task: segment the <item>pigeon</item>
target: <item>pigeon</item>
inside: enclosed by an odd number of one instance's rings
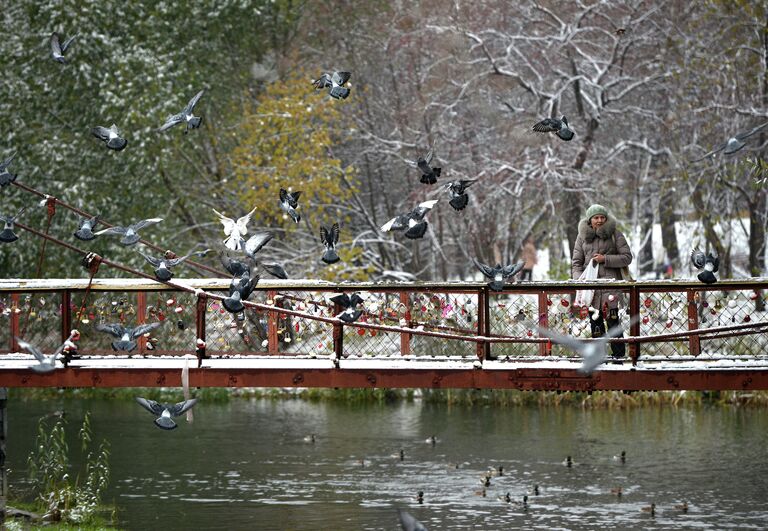
[[[72,330],[68,339],[57,348],[51,356],[46,356],[35,346],[16,337],[19,346],[34,356],[39,363],[28,367],[33,371],[39,373],[50,373],[56,369],[56,359],[59,354],[66,349],[71,350],[72,348],[76,349],[76,345],[72,342],[80,337],[77,330]]]
[[[289,192],[282,188],[280,190],[280,200],[279,205],[281,209],[288,213],[295,223],[299,223],[301,216],[297,213],[295,209],[298,208],[298,201],[301,191]]]
[[[22,208],[15,216],[8,216],[0,215],[0,221],[4,222],[4,227],[0,233],[0,242],[6,243],[10,243],[15,241],[19,238],[14,232],[14,225],[16,220],[19,216],[23,214],[26,208]]]
[[[263,263],[262,268],[271,275],[277,278],[282,279],[287,279],[288,276],[283,266],[278,263],[275,262],[271,263]]]
[[[74,232],[74,236],[80,240],[85,241],[89,241],[95,239],[97,236],[93,232],[94,227],[98,224],[98,216],[94,216],[90,218],[81,218],[79,222],[78,230]]]
[[[17,175],[9,172],[7,168],[16,156],[16,151],[11,156],[4,160],[0,165],[0,187],[4,187],[10,184],[15,181]]]
[[[54,60],[65,65],[67,61],[64,56],[77,34],[76,34],[68,39],[63,44],[60,44],[60,38],[57,32],[53,32],[50,38],[51,55]]]
[[[505,280],[521,271],[524,265],[524,261],[520,261],[513,265],[508,265],[503,267],[498,262],[493,268],[476,260],[473,260],[475,264],[482,273],[492,281],[487,284],[489,288],[494,291],[502,291]]]
[[[759,125],[747,132],[737,134],[731,137],[725,142],[719,145],[701,157],[688,161],[692,163],[700,161],[713,155],[721,151],[723,151],[725,155],[730,155],[742,149],[746,145],[744,141],[745,140],[754,134],[760,131],[768,125],[768,121],[765,124]]]
[[[224,227],[224,232],[227,237],[223,242],[228,249],[235,251],[243,249],[244,240],[243,237],[247,232],[247,225],[251,218],[257,207],[254,207],[249,213],[241,217],[236,221],[228,217],[213,209],[214,213],[219,216],[219,218]]]
[[[691,252],[691,259],[693,266],[700,270],[703,269],[697,276],[700,281],[706,284],[712,284],[718,281],[714,274],[719,268],[719,257],[716,257],[709,253],[705,254],[697,248]]]
[[[458,211],[462,210],[467,206],[469,198],[465,191],[465,190],[477,180],[456,180],[447,184],[446,187],[450,193],[451,197],[449,203],[451,207]]]
[[[340,294],[329,298],[329,300],[345,309],[336,317],[348,323],[353,323],[359,318],[363,311],[355,308],[364,301],[356,292],[351,297],[346,294]]]
[[[162,322],[149,323],[141,324],[135,327],[125,327],[119,323],[108,324],[104,323],[100,323],[96,325],[96,330],[102,332],[108,333],[119,339],[111,343],[113,351],[124,351],[131,352],[136,348],[137,344],[135,340],[148,332],[161,326]]]
[[[336,99],[346,99],[350,93],[350,89],[343,86],[347,83],[351,76],[350,72],[341,71],[341,72],[336,71],[332,73],[324,73],[316,80],[312,82],[316,90],[327,88],[329,89],[329,95]]]
[[[562,116],[561,119],[553,118],[546,118],[537,123],[533,127],[533,131],[545,133],[549,133],[554,132],[561,140],[568,141],[572,140],[574,136],[574,132],[570,128],[566,116]]]
[[[115,226],[95,232],[94,235],[99,236],[104,234],[111,235],[123,235],[120,241],[121,244],[127,246],[135,245],[140,239],[138,231],[149,225],[163,221],[163,218],[151,218],[142,220],[126,227],[119,226]]]
[[[222,303],[225,309],[231,313],[237,313],[242,312],[245,308],[242,302],[248,299],[259,280],[259,276],[255,274],[252,278],[248,273],[244,273],[239,277],[234,277],[230,283],[229,296],[223,299]]]
[[[441,167],[431,167],[430,163],[433,157],[433,152],[431,149],[424,157],[420,157],[415,161],[409,161],[410,165],[418,168],[422,173],[420,180],[421,183],[430,185],[436,183],[438,178],[441,174]]]
[[[338,223],[334,223],[329,231],[325,226],[320,226],[320,239],[326,250],[320,259],[327,264],[333,264],[341,260],[335,250],[335,246],[338,242],[340,229]]]
[[[183,133],[183,134],[187,134],[189,130],[199,128],[202,122],[202,117],[193,115],[194,108],[205,91],[201,90],[190,100],[185,108],[179,113],[168,117],[163,125],[157,130],[161,132],[165,131],[181,123],[187,124]]]
[[[255,260],[256,253],[268,243],[274,237],[271,233],[262,231],[264,232],[259,232],[250,237],[243,245],[243,250],[247,256]]]
[[[611,338],[619,337],[623,332],[621,326],[616,326],[609,329],[605,335],[597,338],[587,340],[581,339],[577,339],[571,336],[567,336],[543,327],[538,327],[539,334],[549,338],[555,343],[559,344],[581,355],[582,359],[582,364],[578,371],[583,374],[588,375],[592,374],[605,360],[607,347]],[[635,315],[630,322],[630,327],[637,323],[641,317]]]
[[[424,218],[439,200],[430,200],[421,203],[409,213],[399,215],[385,223],[381,228],[382,232],[387,232],[391,230],[406,231],[405,236],[411,239],[417,239],[423,237],[426,231],[428,224]]]
[[[232,258],[225,254],[220,255],[220,260],[225,270],[235,277],[239,277],[245,274],[250,277],[251,268],[250,264]]]
[[[155,268],[154,272],[157,279],[161,281],[170,281],[172,277],[171,267],[172,268],[180,264],[194,254],[199,255],[201,252],[193,253],[189,253],[185,256],[179,257],[174,254],[175,258],[168,259],[165,255],[160,258],[151,257],[139,251],[138,251],[140,255],[144,257],[147,262]]]
[[[401,526],[404,531],[428,531],[426,527],[422,523],[409,513],[402,509],[398,509],[398,515]]]
[[[136,401],[149,412],[159,417],[154,422],[157,427],[166,430],[176,429],[177,425],[172,418],[180,416],[193,407],[198,400],[195,398],[174,404],[162,404],[150,399],[146,399],[142,397],[136,397]]]
[[[100,126],[93,127],[91,131],[94,136],[105,142],[107,147],[115,151],[122,151],[127,145],[127,140],[121,137],[121,132],[114,123],[108,128]]]

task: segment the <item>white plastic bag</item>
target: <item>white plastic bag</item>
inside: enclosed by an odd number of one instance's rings
[[[591,288],[589,289],[577,290],[574,302],[574,306],[579,307],[588,307],[591,305],[595,290]],[[597,280],[598,276],[598,265],[592,258],[589,263],[581,275],[578,280]]]

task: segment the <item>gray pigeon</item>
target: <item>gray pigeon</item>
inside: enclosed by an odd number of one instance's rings
[[[135,327],[125,327],[121,324],[117,323],[110,324],[100,323],[96,325],[96,330],[101,332],[108,333],[119,339],[111,343],[113,350],[118,351],[124,351],[131,352],[136,348],[137,344],[135,340],[146,333],[161,326],[163,322],[155,322],[142,324]]]
[[[742,149],[746,145],[744,140],[768,126],[768,122],[760,125],[747,132],[734,135],[725,142],[719,145],[701,157],[690,161],[691,163],[700,161],[713,155],[723,150],[725,155],[730,155]]]
[[[154,272],[157,279],[161,281],[169,281],[173,277],[171,270],[172,268],[177,266],[193,255],[198,255],[203,254],[206,252],[192,252],[180,257],[175,257],[170,259],[165,256],[158,258],[149,256],[139,251],[138,251],[140,255],[144,257],[147,262],[155,268]]]
[[[565,141],[569,141],[572,140],[574,136],[574,132],[570,128],[566,116],[562,116],[560,119],[554,118],[546,118],[540,121],[533,126],[533,131],[545,133],[550,133],[554,132],[558,137]]]
[[[53,32],[50,38],[51,55],[54,60],[65,65],[67,61],[64,56],[77,34],[76,34],[68,39],[63,44],[60,44],[60,38],[57,32]]]
[[[66,348],[76,348],[72,341],[75,336],[80,336],[75,329],[70,334],[69,338],[57,348],[51,356],[46,356],[35,346],[16,337],[19,346],[34,356],[39,363],[28,367],[33,371],[39,373],[48,373],[56,370],[56,360],[58,355]]]
[[[482,273],[492,281],[487,284],[489,288],[494,291],[502,291],[506,280],[521,271],[524,265],[524,261],[520,261],[516,264],[512,265],[502,266],[497,263],[493,268],[476,260],[473,260],[475,264]]]
[[[135,245],[140,239],[138,231],[149,225],[163,221],[163,218],[149,218],[130,225],[126,227],[119,226],[115,226],[95,232],[94,235],[99,236],[104,234],[111,235],[123,235],[120,241],[121,244],[126,246]]]
[[[362,310],[357,309],[357,306],[365,301],[356,292],[351,296],[344,294],[340,294],[329,298],[329,300],[335,303],[344,309],[340,314],[336,316],[338,318],[347,323],[354,323],[362,314]]]
[[[468,204],[469,197],[466,193],[466,189],[477,180],[456,180],[447,184],[446,187],[450,193],[451,197],[449,203],[451,207],[458,211],[463,210]]]
[[[109,149],[116,151],[122,151],[127,145],[127,140],[122,137],[120,131],[114,123],[108,128],[98,126],[94,127],[91,131],[93,135],[103,141]]]
[[[179,113],[168,117],[163,125],[157,130],[161,132],[165,131],[181,123],[187,124],[183,133],[183,134],[187,134],[189,130],[199,128],[202,122],[202,117],[196,116],[193,114],[194,108],[205,91],[201,90],[190,100],[185,108]]]
[[[159,417],[154,422],[157,427],[166,430],[171,430],[176,428],[177,424],[173,421],[172,417],[177,417],[182,415],[196,404],[198,398],[194,398],[174,404],[162,404],[150,399],[146,399],[142,397],[136,397],[136,401],[149,412]]]
[[[299,223],[301,216],[297,213],[295,209],[298,208],[298,200],[302,191],[290,192],[282,188],[280,190],[280,200],[279,204],[281,209],[288,213],[295,223]]]
[[[250,276],[251,268],[251,264],[235,259],[233,259],[225,254],[220,254],[220,260],[224,268],[234,277],[240,277],[245,274],[245,275]]]
[[[432,167],[430,166],[433,156],[433,151],[431,150],[424,156],[419,158],[415,161],[409,161],[409,165],[416,167],[421,171],[422,175],[420,179],[421,183],[430,185],[436,183],[438,178],[441,174],[441,167]]]
[[[402,509],[398,509],[398,515],[401,526],[403,531],[428,531],[427,527],[409,513]]]
[[[329,231],[325,226],[320,226],[320,239],[326,250],[320,259],[327,264],[332,264],[338,262],[340,259],[335,250],[335,247],[339,239],[340,228],[338,223],[334,223]]]
[[[10,164],[16,156],[16,151],[11,156],[4,160],[0,165],[0,187],[4,187],[10,184],[15,181],[17,175],[10,173],[7,169]]]
[[[287,279],[288,277],[287,273],[281,264],[275,262],[271,263],[263,263],[262,268],[271,275],[277,278],[282,279]]]
[[[336,71],[332,73],[324,73],[316,80],[312,82],[316,90],[327,88],[330,96],[336,99],[345,99],[349,96],[350,92],[349,88],[344,87],[351,77],[351,73],[344,71],[338,72]]]
[[[78,230],[74,232],[74,236],[79,239],[83,241],[89,241],[95,239],[97,236],[93,232],[93,230],[98,223],[98,216],[94,216],[90,218],[81,218],[79,222]]]
[[[696,276],[700,281],[706,284],[712,284],[718,281],[714,274],[719,268],[719,257],[716,257],[709,253],[705,254],[698,249],[694,249],[691,254],[691,259],[693,266],[703,271]]]
[[[269,242],[273,239],[273,235],[268,232],[258,232],[252,236],[244,243],[243,248],[244,253],[249,257],[255,260],[256,259],[255,255]]]
[[[22,208],[15,216],[8,216],[0,215],[0,221],[4,222],[4,227],[0,233],[0,242],[6,243],[10,243],[15,241],[19,238],[14,232],[14,226],[16,219],[20,216],[25,212],[26,208]]]
[[[222,303],[225,309],[231,313],[237,313],[242,312],[245,308],[242,302],[248,299],[259,280],[259,275],[250,276],[245,272],[239,277],[234,277],[230,283],[229,296],[223,299]]]
[[[411,239],[417,239],[423,237],[426,232],[428,224],[424,218],[439,200],[430,200],[421,203],[409,213],[396,216],[383,225],[381,229],[384,233],[392,230],[401,231],[406,230],[405,236]]]

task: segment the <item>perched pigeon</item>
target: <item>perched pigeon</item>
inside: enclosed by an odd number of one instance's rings
[[[89,241],[95,239],[97,236],[93,232],[93,230],[98,223],[98,216],[94,216],[90,218],[81,218],[79,222],[78,230],[74,232],[74,236],[79,239],[83,241]]]
[[[749,131],[744,133],[737,134],[730,138],[725,142],[719,145],[701,157],[690,161],[691,163],[700,161],[713,155],[723,150],[725,155],[730,155],[742,149],[746,145],[744,140],[768,126],[768,122],[764,123],[764,124],[757,126]]]
[[[439,200],[430,200],[421,203],[409,213],[399,215],[385,223],[381,228],[384,233],[393,230],[399,231],[406,230],[405,236],[411,239],[417,239],[423,237],[426,232],[428,224],[424,218]]]
[[[174,404],[162,404],[150,399],[146,399],[142,397],[136,397],[136,401],[149,412],[159,417],[154,422],[156,426],[162,429],[169,430],[175,429],[178,425],[173,421],[172,417],[177,417],[182,415],[196,404],[197,399],[195,398]]]
[[[607,348],[610,339],[621,336],[623,332],[621,326],[616,326],[609,329],[605,335],[594,339],[577,339],[571,336],[567,336],[546,328],[538,327],[540,335],[550,338],[553,342],[561,345],[581,355],[582,359],[582,364],[578,371],[586,375],[590,374],[605,361]],[[639,322],[640,317],[636,316],[631,319],[629,327]]]
[[[365,301],[356,292],[351,296],[344,294],[340,294],[329,298],[329,300],[335,303],[345,309],[336,317],[343,321],[349,323],[355,322],[359,318],[362,313],[362,310],[357,309],[357,306]]]
[[[194,108],[205,91],[201,90],[190,100],[182,112],[168,117],[163,125],[157,131],[162,132],[181,123],[187,123],[183,134],[187,134],[190,129],[195,129],[200,127],[202,121],[202,117],[193,115]]]
[[[533,127],[533,131],[547,133],[554,132],[560,138],[565,141],[569,141],[573,139],[575,133],[569,127],[569,126],[566,116],[562,116],[561,119],[553,118],[546,118],[537,123]]]
[[[249,213],[241,217],[236,221],[228,217],[213,209],[214,213],[219,216],[220,221],[223,225],[225,234],[227,237],[223,242],[226,247],[234,251],[243,249],[244,240],[243,237],[247,232],[247,225],[251,218],[257,207],[254,207]]]
[[[450,193],[451,197],[449,204],[457,211],[463,210],[468,204],[469,197],[466,193],[466,189],[477,180],[456,180],[447,184],[446,187]]]
[[[220,255],[220,260],[225,270],[235,277],[239,277],[245,274],[250,277],[251,268],[251,264],[235,259],[233,259],[225,254]]]
[[[430,164],[433,157],[433,152],[431,149],[424,157],[420,157],[415,161],[409,161],[410,165],[418,168],[422,173],[420,180],[421,183],[426,184],[433,184],[437,182],[437,178],[441,175],[441,167],[431,167]]]
[[[401,526],[403,531],[428,531],[426,526],[405,510],[398,509],[398,515]]]
[[[255,260],[255,256],[261,248],[274,238],[270,232],[258,232],[252,236],[244,243],[243,248],[244,253],[249,257]]]
[[[350,89],[343,86],[349,81],[352,73],[343,71],[339,72],[335,72],[331,73],[324,73],[316,80],[312,82],[316,90],[327,88],[329,89],[329,95],[336,99],[346,99],[349,95]]]
[[[705,254],[698,249],[694,249],[691,254],[691,259],[693,266],[700,270],[703,269],[697,276],[700,281],[707,284],[711,284],[717,282],[717,279],[714,274],[719,268],[719,257],[716,257],[709,253]]]
[[[0,165],[0,187],[4,187],[10,184],[15,181],[17,175],[10,173],[7,169],[10,164],[16,156],[16,151],[11,156],[4,160]]]
[[[298,208],[298,201],[301,191],[289,192],[282,188],[280,190],[280,196],[279,207],[283,210],[297,223],[299,223],[301,216],[297,213],[295,209]]]
[[[242,302],[248,299],[259,280],[259,276],[255,274],[252,278],[248,273],[244,273],[239,277],[234,277],[231,282],[229,290],[229,296],[223,299],[222,303],[225,309],[231,313],[237,313],[242,312],[245,308]]]
[[[163,218],[149,218],[130,225],[126,227],[119,226],[115,226],[95,232],[94,235],[99,236],[104,234],[111,235],[123,235],[120,241],[120,243],[127,246],[134,245],[140,240],[140,237],[138,231],[149,225],[163,221]]]
[[[155,268],[154,272],[157,279],[161,281],[168,281],[173,277],[171,270],[174,267],[180,264],[193,255],[197,255],[201,254],[200,252],[192,253],[179,257],[174,255],[175,257],[170,259],[165,256],[158,258],[152,257],[138,251],[140,255],[144,257],[147,262]]]
[[[494,291],[502,291],[505,280],[521,271],[524,265],[524,261],[520,261],[516,264],[502,267],[498,262],[493,268],[476,260],[473,260],[475,264],[482,273],[492,281],[487,284],[489,288]]]
[[[10,243],[15,241],[19,238],[14,232],[14,225],[17,218],[23,214],[26,208],[22,208],[15,216],[8,216],[0,215],[0,221],[4,222],[4,227],[0,233],[0,242],[6,243]]]
[[[340,259],[334,248],[338,242],[340,229],[338,223],[334,223],[329,231],[325,226],[320,226],[320,239],[326,249],[321,258],[322,261],[328,264],[332,264],[338,262]]]
[[[271,275],[277,278],[282,279],[287,279],[288,275],[282,265],[272,262],[274,263],[263,263],[262,268]]]
[[[104,323],[100,323],[96,325],[96,330],[102,332],[108,333],[119,339],[111,343],[113,350],[118,351],[126,351],[131,352],[136,348],[137,344],[135,340],[148,332],[161,326],[162,322],[149,323],[141,324],[135,327],[125,327],[119,323],[108,324]]]
[[[74,35],[68,39],[63,44],[60,44],[60,38],[57,32],[53,32],[50,38],[51,55],[54,60],[65,65],[67,61],[64,56],[77,34]]]
[[[115,124],[112,124],[110,128],[99,126],[94,127],[91,131],[94,136],[105,142],[108,148],[117,151],[123,150],[127,145],[127,140],[121,137],[121,133]]]
[[[79,339],[79,334],[77,330],[72,330],[68,339],[57,348],[51,356],[45,356],[37,347],[18,338],[17,342],[19,346],[34,356],[39,363],[28,368],[38,373],[48,373],[56,370],[56,359],[59,354],[66,349],[77,348],[72,341]]]

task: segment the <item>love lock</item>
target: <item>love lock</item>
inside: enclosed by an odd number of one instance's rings
[[[439,387],[441,383],[442,379],[442,377],[441,375],[437,375],[433,378],[432,383],[434,387]]]
[[[744,380],[743,379],[742,386],[743,388],[747,388],[751,383],[753,378],[749,377]]]
[[[293,378],[292,380],[294,385],[298,385],[304,381],[304,377],[302,373],[296,373]]]
[[[237,377],[234,375],[229,375],[228,380],[229,386],[235,386],[237,383]]]
[[[671,384],[672,385],[676,388],[679,387],[679,382],[672,376],[671,376],[667,378],[667,383]]]
[[[92,378],[93,384],[96,385],[100,384],[102,380],[100,376],[97,374],[96,374],[92,376]]]
[[[375,375],[373,374],[368,374],[366,377],[366,379],[370,384],[375,386],[377,380]]]
[[[164,374],[160,374],[156,380],[156,383],[161,386],[162,386],[165,384],[166,380],[166,378]]]

